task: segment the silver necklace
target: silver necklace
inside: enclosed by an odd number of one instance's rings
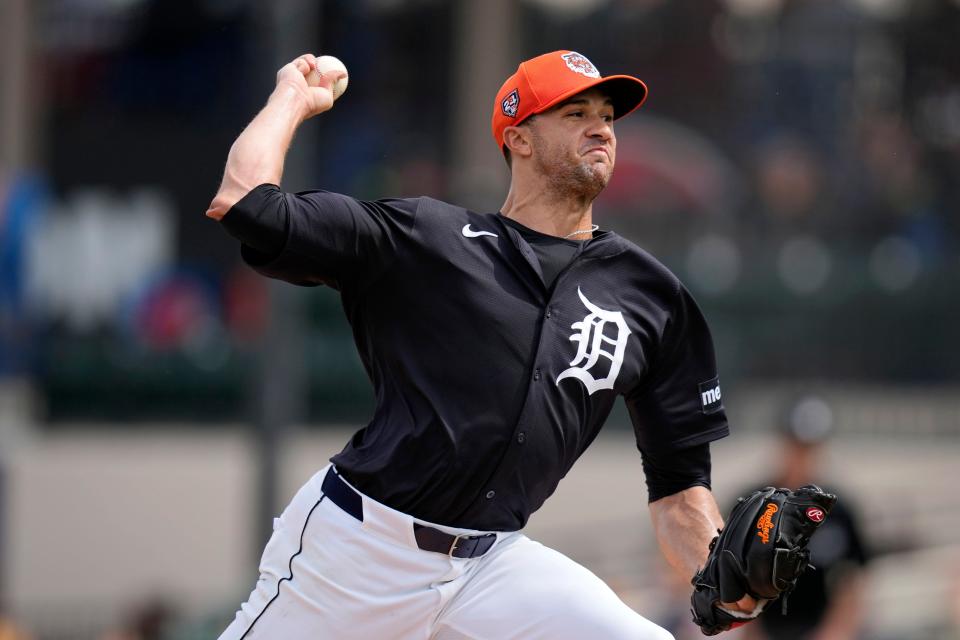
[[[583,234],[592,233],[598,230],[599,226],[596,224],[592,224],[590,229],[586,229],[578,230],[564,236],[564,239],[568,239],[573,236]]]

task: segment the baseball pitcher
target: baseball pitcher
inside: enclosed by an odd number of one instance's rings
[[[704,316],[678,278],[643,249],[592,221],[592,204],[613,175],[618,147],[613,123],[641,106],[648,92],[642,81],[627,75],[603,76],[583,54],[558,50],[523,62],[493,98],[492,135],[510,170],[511,185],[499,212],[478,212],[426,197],[367,201],[321,190],[290,194],[280,188],[284,157],[299,124],[331,110],[344,71],[320,68],[314,55],[303,55],[282,68],[266,105],[230,148],[223,182],[206,213],[241,243],[242,258],[261,274],[303,286],[325,285],[338,290],[377,403],[372,419],[302,488],[280,516],[262,557],[258,582],[221,639],[582,639],[665,640],[670,634],[624,604],[607,585],[580,564],[524,536],[523,527],[597,435],[619,397],[629,410],[648,487],[650,515],[665,558],[693,584],[693,615],[706,634],[716,633],[756,617],[766,604],[788,590],[806,565],[805,544],[834,499],[811,487],[797,493],[769,488],[743,500],[726,530],[710,489],[710,442],[729,434],[711,338]],[[617,534],[596,523],[595,545]]]

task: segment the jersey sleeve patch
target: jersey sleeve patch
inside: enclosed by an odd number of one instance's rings
[[[701,409],[704,414],[711,414],[723,409],[721,390],[718,376],[698,385]]]

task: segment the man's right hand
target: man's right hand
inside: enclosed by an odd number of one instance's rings
[[[317,57],[308,53],[300,56],[291,62],[285,65],[277,72],[276,85],[273,96],[277,96],[292,91],[301,104],[304,120],[324,112],[332,108],[334,102],[333,87],[338,80],[347,75],[344,71],[329,70],[320,74],[319,84],[313,86],[308,81],[308,77],[316,68]]]

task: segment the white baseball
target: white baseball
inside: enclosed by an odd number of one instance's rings
[[[338,58],[328,55],[324,55],[317,58],[315,68],[311,70],[307,77],[307,81],[310,86],[319,86],[321,78],[321,74],[330,71],[342,71],[348,73],[345,65]],[[332,89],[333,99],[336,100],[346,91],[348,84],[348,77],[344,76],[335,83]]]

